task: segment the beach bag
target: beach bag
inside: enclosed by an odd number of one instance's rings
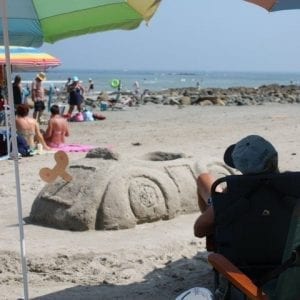
[[[108,104],[105,102],[101,102],[100,105],[100,110],[102,111],[106,111],[108,107]]]
[[[84,120],[83,113],[81,112],[76,113],[73,117],[71,117],[70,121],[75,122],[83,122]]]
[[[85,110],[83,113],[84,122],[85,121],[94,121],[93,114],[91,111]]]

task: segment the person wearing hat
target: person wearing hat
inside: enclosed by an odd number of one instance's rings
[[[75,106],[76,106],[79,113],[82,111],[82,104],[83,100],[84,90],[83,86],[80,84],[79,79],[76,75],[72,79],[72,83],[70,84],[68,88],[69,96],[69,105],[68,116],[71,117],[73,111]]]
[[[34,102],[34,107],[33,118],[37,119],[38,123],[42,122],[41,121],[41,117],[45,108],[45,93],[43,85],[43,81],[47,79],[45,73],[41,72],[36,75],[36,76],[32,83],[31,88],[32,101]]]
[[[236,169],[245,175],[256,174],[279,173],[278,164],[278,153],[272,144],[259,135],[249,135],[235,144],[229,146],[224,153],[224,161],[228,166]],[[210,191],[211,193],[211,187],[215,180],[215,179],[210,173],[201,173],[197,179],[197,184],[198,202],[200,210],[202,213],[197,219],[194,225],[194,236],[199,237],[209,236],[213,233],[214,227],[214,211],[211,202]],[[219,185],[216,190],[218,192],[224,192]]]

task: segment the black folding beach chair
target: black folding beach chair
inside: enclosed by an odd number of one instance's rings
[[[287,172],[280,174],[254,175],[232,175],[217,180],[212,187],[212,198],[215,215],[215,231],[214,235],[215,253],[210,254],[208,259],[215,271],[215,286],[214,291],[215,299],[261,299],[300,300],[300,172]],[[216,186],[223,183],[227,185],[225,193],[219,193],[215,191]]]

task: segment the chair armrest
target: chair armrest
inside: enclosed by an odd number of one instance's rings
[[[213,253],[208,256],[208,260],[211,265],[237,288],[243,292],[249,299],[254,300],[267,300],[270,298],[265,294],[263,293],[261,289],[256,286],[246,274],[245,274],[235,266],[226,258],[220,254]]]

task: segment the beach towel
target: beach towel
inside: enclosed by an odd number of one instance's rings
[[[79,112],[77,113],[69,119],[69,121],[76,122],[82,122],[84,121],[84,117],[82,112]]]
[[[92,149],[96,148],[96,146],[89,145],[75,144],[63,144],[65,145],[60,145],[62,146],[52,148],[52,150],[57,151],[62,150],[60,151],[69,152],[87,152],[91,150]]]

